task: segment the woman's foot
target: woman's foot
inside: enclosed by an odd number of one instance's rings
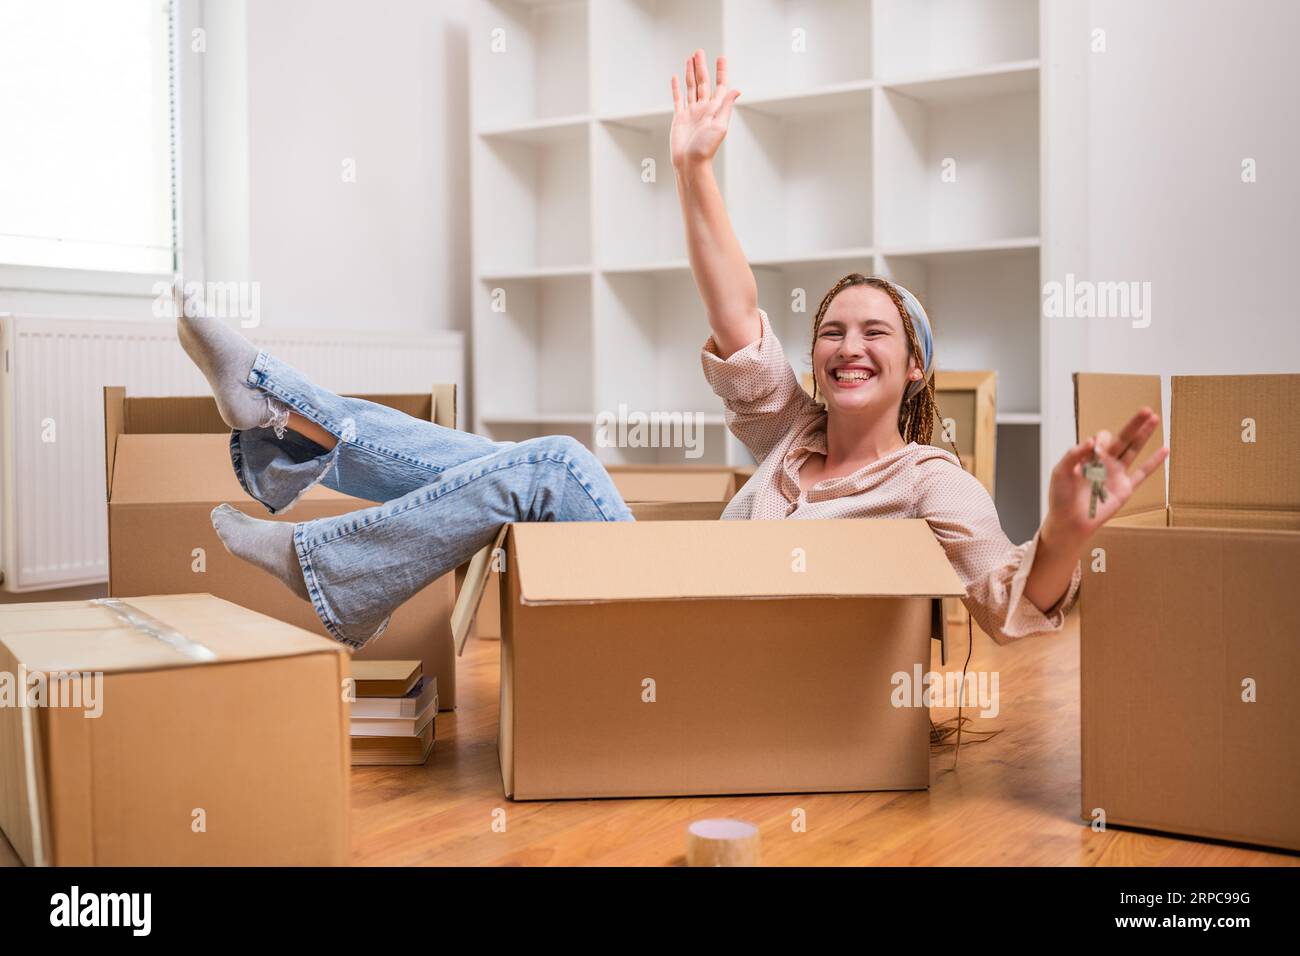
[[[224,502],[211,512],[211,520],[222,542],[230,553],[274,575],[304,600],[309,600],[293,539],[294,523],[257,519],[248,516]]]
[[[195,303],[187,306],[174,294],[177,305],[177,327],[178,337],[183,348],[208,381],[222,418],[230,428],[238,430],[275,426],[279,418],[277,432],[282,431],[288,411],[267,393],[249,386],[246,381],[260,350],[253,344],[217,319],[196,314],[191,317],[186,312],[200,313]]]

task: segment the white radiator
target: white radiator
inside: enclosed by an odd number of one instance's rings
[[[26,591],[98,583],[107,579],[107,543],[103,438],[103,386],[125,385],[128,396],[209,395],[208,385],[178,345],[173,323],[42,317],[0,314],[4,358],[0,374],[0,457],[3,503],[0,515],[5,590]],[[463,396],[463,340],[458,331],[415,335],[288,331],[247,333],[249,338],[331,390],[343,393],[425,392],[434,384],[455,383]]]

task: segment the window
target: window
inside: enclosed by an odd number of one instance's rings
[[[6,0],[0,6],[0,202],[0,263],[146,273],[171,273],[174,268],[175,139],[173,133],[172,4],[167,0]]]

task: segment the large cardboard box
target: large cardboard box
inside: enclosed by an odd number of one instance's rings
[[[211,524],[210,511],[224,501],[255,518],[296,522],[351,512],[371,505],[318,484],[306,492],[289,512],[274,517],[244,492],[233,472],[228,448],[229,434],[211,397],[127,397],[122,387],[105,388],[105,443],[109,538],[109,595],[122,597],[145,594],[207,592],[327,637],[312,607],[270,575],[227,553]],[[398,608],[383,634],[356,654],[357,659],[420,659],[426,675],[437,676],[441,709],[453,709],[456,701],[455,657],[449,621],[455,598],[454,573],[447,573]],[[419,395],[371,395],[362,397],[450,427],[455,427],[455,387],[448,384]]]
[[[0,825],[23,861],[30,865],[344,865],[349,858],[349,720],[341,689],[350,672],[349,654],[337,643],[208,595],[193,594],[0,606],[0,674],[24,695],[0,706]]]
[[[1105,822],[1300,850],[1300,654],[1300,603],[1295,600],[1300,544],[1300,375],[1173,376],[1168,496],[1162,474],[1150,476],[1116,517],[1094,535],[1082,556],[1084,575],[1081,608],[1082,817],[1091,823],[1102,810]],[[1160,376],[1083,374],[1074,376],[1078,436],[1118,430],[1144,404],[1161,411]],[[1143,463],[1160,444],[1159,429],[1135,460]]]
[[[672,520],[691,507],[657,502],[658,520],[640,508],[633,523],[580,522],[512,524],[499,537],[502,622],[499,758],[506,797],[532,799],[797,792],[927,788],[929,781],[929,711],[899,683],[919,682],[931,659],[930,640],[944,636],[937,598],[963,593],[963,587],[925,521],[762,521]],[[492,549],[486,549],[472,560],[453,623],[462,648]],[[863,554],[889,554],[890,561],[863,561]]]
[[[732,466],[683,464],[679,465],[609,465],[607,469],[623,500],[635,511],[639,505],[651,503],[699,503],[692,516],[700,518],[717,517],[721,510],[712,505],[729,502],[754,472],[754,466]],[[499,595],[500,587],[495,571],[489,571],[490,578],[474,621],[474,637],[499,640],[501,634]]]

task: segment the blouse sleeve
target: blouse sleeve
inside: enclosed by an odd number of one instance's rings
[[[1077,602],[1082,568],[1076,563],[1068,588],[1056,606],[1043,613],[1023,594],[1039,542],[1038,531],[1026,544],[1014,545],[1003,532],[993,501],[981,483],[950,458],[930,458],[919,464],[917,517],[926,519],[968,592],[963,601],[978,625],[1000,645],[1031,635],[1061,631],[1066,616]]]
[[[800,385],[765,312],[759,309],[761,336],[725,359],[721,358],[714,338],[711,334],[702,347],[701,358],[704,375],[713,391],[723,400],[728,428],[750,451],[760,463],[800,419],[805,412],[818,410],[819,406]]]

